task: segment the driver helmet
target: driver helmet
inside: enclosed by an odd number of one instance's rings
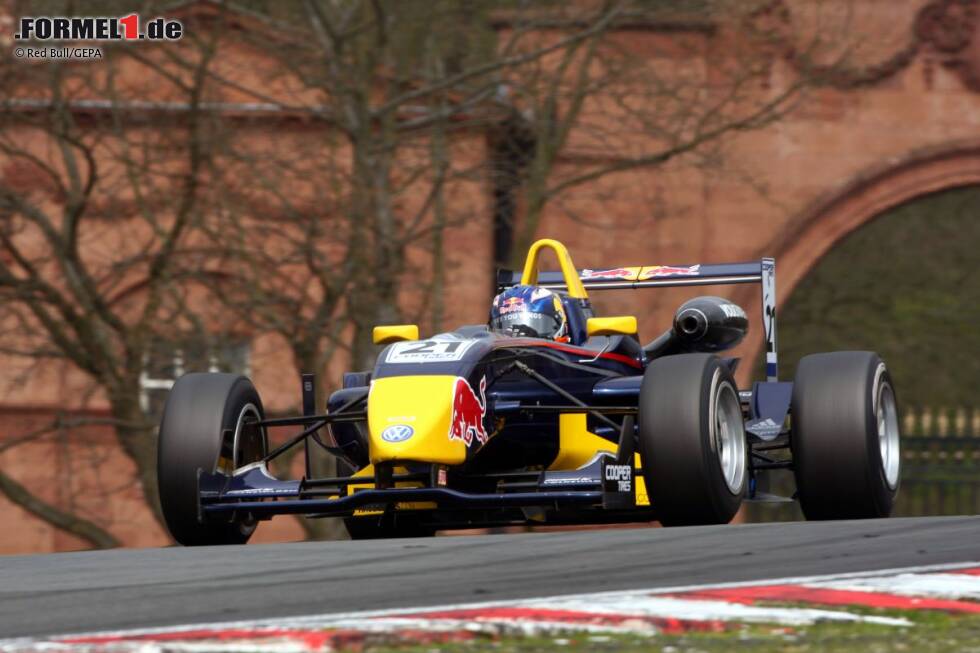
[[[545,288],[527,285],[518,285],[502,292],[495,297],[491,308],[489,324],[491,331],[509,336],[545,338],[560,342],[569,342],[569,327],[566,313],[559,295]]]

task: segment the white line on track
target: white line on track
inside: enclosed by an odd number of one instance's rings
[[[980,600],[980,576],[961,574],[943,574],[939,573],[913,574],[909,573],[885,578],[872,577],[867,578],[843,579],[806,584],[805,586],[828,589],[886,593],[907,596]]]

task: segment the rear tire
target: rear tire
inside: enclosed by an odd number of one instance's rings
[[[900,473],[900,431],[895,393],[889,373],[880,357],[874,352],[845,351],[810,355],[801,359],[795,376],[791,410],[792,421],[791,444],[799,500],[803,514],[809,520],[879,518],[890,516],[898,490]]]
[[[387,539],[434,536],[436,528],[421,524],[417,516],[407,511],[397,512],[393,514],[383,515],[353,516],[344,518],[344,524],[351,539],[356,540]],[[345,460],[338,457],[336,460],[337,476],[351,476],[356,470]]]
[[[211,474],[218,469],[229,475],[235,468],[262,459],[267,449],[265,428],[245,425],[243,416],[260,419],[264,417],[261,400],[250,380],[241,375],[210,373],[185,374],[176,381],[167,398],[160,427],[158,447],[158,481],[161,507],[169,531],[177,542],[186,546],[246,543],[256,528],[256,521],[236,513],[229,519],[202,522],[198,517],[198,469]]]
[[[647,491],[659,521],[666,526],[728,523],[738,511],[747,486],[747,445],[737,387],[728,367],[711,354],[684,354],[656,359],[646,369],[639,396],[638,439]]]

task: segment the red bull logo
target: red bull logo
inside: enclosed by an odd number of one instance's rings
[[[520,297],[511,297],[504,300],[501,304],[499,310],[500,315],[516,311],[520,311],[525,309],[524,299]]]
[[[624,267],[605,270],[593,270],[587,269],[583,271],[580,278],[584,280],[613,280],[617,279],[630,280],[635,280],[639,272],[639,268],[635,267]]]
[[[677,276],[695,276],[699,274],[700,264],[685,267],[659,266],[652,266],[644,268],[638,280],[645,280],[658,277]]]
[[[485,375],[480,382],[480,397],[478,397],[466,379],[461,377],[457,378],[454,389],[452,417],[449,433],[449,440],[462,440],[468,448],[475,438],[481,445],[488,440],[488,435],[483,423],[486,410],[486,400],[485,396],[486,380]]]

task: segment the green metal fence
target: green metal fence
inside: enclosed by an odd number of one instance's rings
[[[980,514],[980,408],[913,408],[903,409],[901,486],[893,515],[898,516]],[[755,522],[803,519],[796,503],[790,504],[749,504],[745,511],[746,521]],[[789,496],[795,488],[791,472],[779,471],[774,474],[771,492]]]

